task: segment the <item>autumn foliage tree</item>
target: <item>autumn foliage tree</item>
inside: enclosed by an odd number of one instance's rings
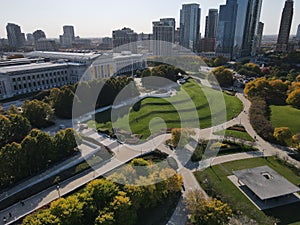
[[[228,224],[229,220],[232,215],[232,211],[228,204],[222,202],[222,201],[215,199],[205,198],[200,190],[194,190],[188,192],[185,199],[186,205],[191,215],[190,221],[192,224],[199,225],[223,225]]]
[[[287,104],[289,104],[293,106],[295,108],[296,108],[300,109],[300,89],[295,89],[295,90],[291,92],[288,96],[287,101],[286,99]]]
[[[195,134],[194,130],[185,128],[175,128],[171,130],[173,131],[172,132],[171,141],[173,146],[175,147],[180,146],[178,147],[183,147],[187,144],[188,144],[191,137],[191,136]]]
[[[274,132],[274,136],[278,142],[279,141],[282,144],[288,145],[289,146],[291,144],[292,140],[292,133],[288,127],[278,127],[280,128],[275,128]]]
[[[216,80],[221,87],[228,87],[233,85],[233,73],[228,69],[222,66],[215,68],[211,73],[208,78],[209,78],[209,80],[213,82],[214,80],[213,76],[214,76]]]
[[[150,166],[149,170],[152,173],[141,176],[135,176],[136,182],[142,184],[137,186],[125,185],[119,185],[109,180],[113,177],[120,178],[119,173],[110,175],[109,179],[100,179],[91,181],[86,187],[75,193],[65,198],[61,198],[51,203],[49,209],[40,210],[31,215],[27,216],[23,221],[22,225],[35,225],[50,224],[73,225],[78,224],[93,225],[133,225],[137,223],[138,212],[149,210],[156,207],[164,202],[167,196],[175,197],[172,195],[181,191],[182,179],[176,172],[169,169],[162,169],[150,163],[144,163],[142,159],[137,162],[140,165]],[[136,173],[136,169],[130,162],[121,170],[126,172],[128,168],[131,168],[130,173]],[[151,185],[144,185],[149,178],[154,183]],[[157,181],[156,178],[161,178],[161,181]]]

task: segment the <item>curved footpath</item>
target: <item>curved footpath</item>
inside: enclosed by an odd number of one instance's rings
[[[251,137],[256,137],[256,141],[255,146],[261,151],[259,152],[241,153],[217,157],[212,160],[210,159],[203,161],[195,167],[195,165],[189,165],[189,168],[182,166],[177,154],[164,145],[166,139],[168,139],[171,135],[166,134],[156,137],[141,145],[135,146],[135,150],[126,144],[119,146],[113,158],[93,170],[86,171],[60,183],[59,187],[54,186],[11,206],[4,210],[0,211],[0,224],[10,224],[40,208],[48,204],[61,196],[65,195],[82,186],[94,179],[122,165],[135,158],[148,153],[154,150],[154,146],[172,156],[177,162],[179,166],[178,172],[183,176],[185,190],[183,192],[183,197],[188,190],[198,189],[202,190],[205,196],[208,197],[202,189],[193,174],[193,171],[198,170],[202,170],[206,168],[210,165],[215,165],[232,161],[256,157],[277,155],[300,169],[300,162],[293,159],[287,154],[287,152],[267,142],[257,135],[250,123],[248,114],[251,103],[240,92],[236,95],[244,103],[244,111],[236,118],[223,124],[214,127],[201,130],[197,129],[197,136],[204,139],[214,137],[213,133],[216,131],[223,130],[237,124],[242,124]],[[173,215],[167,224],[170,225],[182,225],[186,223],[188,213],[185,208],[182,197]],[[92,135],[96,135],[94,131]],[[146,151],[142,149],[147,149]]]

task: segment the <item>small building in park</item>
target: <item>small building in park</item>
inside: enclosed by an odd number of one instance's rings
[[[251,201],[261,210],[277,207],[283,205],[290,204],[296,202],[300,200],[300,196],[296,193],[300,191],[300,188],[290,182],[285,178],[269,167],[266,166],[259,167],[241,170],[233,172],[234,176],[230,176],[229,178],[248,198]]]

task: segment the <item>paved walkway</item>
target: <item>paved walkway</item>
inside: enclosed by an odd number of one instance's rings
[[[92,180],[116,168],[137,157],[147,153],[162,145],[168,136],[166,135],[162,135],[152,139],[145,143],[134,147],[125,145],[118,146],[115,157],[110,160],[94,171],[87,171],[65,181],[60,184],[59,188],[54,186],[46,190],[23,201],[23,204],[18,203],[4,210],[0,211],[0,219],[5,217],[7,220],[7,225],[25,216],[58,198],[82,186]],[[173,155],[179,166],[179,172],[183,177],[185,190],[199,189],[203,191],[192,173],[193,171],[206,168],[210,165],[215,165],[227,162],[255,157],[259,157],[263,154],[266,156],[273,155],[277,155],[287,160],[291,163],[300,168],[300,163],[288,156],[287,152],[265,141],[257,135],[250,124],[248,114],[251,103],[240,93],[236,95],[244,103],[244,111],[236,118],[230,121],[212,128],[202,129],[204,130],[197,129],[197,136],[204,139],[216,137],[212,134],[216,131],[223,130],[231,126],[238,124],[242,124],[250,135],[257,138],[256,146],[261,152],[243,153],[217,157],[212,160],[204,160],[197,168],[187,169],[181,165],[182,159],[179,160],[178,155]],[[171,219],[168,224],[172,224],[181,225],[185,223],[187,218],[187,213],[184,208],[183,201],[181,199]],[[0,225],[4,224],[2,220],[0,220]],[[9,213],[11,213],[12,217],[9,217]],[[165,149],[166,152],[171,153]]]
[[[100,150],[100,147],[93,144],[92,143],[84,142],[85,143],[81,145],[77,148],[79,148],[81,153],[79,153],[72,157],[54,166],[46,171],[27,180],[0,194],[0,203],[6,199],[16,194],[17,193],[29,188],[41,182],[62,172],[63,171],[83,162],[90,158]]]
[[[0,212],[0,225],[4,224],[3,218],[6,218],[7,222],[6,224],[10,224],[29,214],[45,205],[46,205],[57,199],[59,196],[63,196],[73,191],[89,182],[98,177],[102,176],[107,173],[123,165],[134,158],[139,157],[150,152],[154,150],[153,145],[160,144],[165,142],[166,138],[169,138],[169,135],[161,135],[147,142],[140,145],[135,146],[135,150],[131,146],[125,145],[119,146],[118,154],[108,161],[102,163],[98,166],[90,170],[84,172],[73,177],[60,183],[59,187],[55,186],[49,188],[41,192],[22,201],[22,205],[20,202],[13,205],[1,211]]]

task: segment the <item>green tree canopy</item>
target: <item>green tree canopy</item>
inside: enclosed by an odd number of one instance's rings
[[[211,81],[215,81],[214,80],[212,76],[215,76],[215,78],[220,86],[223,87],[228,87],[233,85],[233,73],[228,69],[222,66],[214,69],[209,76],[209,80]]]
[[[53,113],[54,113],[50,105],[44,102],[36,100],[31,100],[33,101],[25,101],[22,107],[23,109],[23,113],[22,115],[28,119],[33,127],[42,128],[42,127],[46,127],[52,119],[53,117]]]

